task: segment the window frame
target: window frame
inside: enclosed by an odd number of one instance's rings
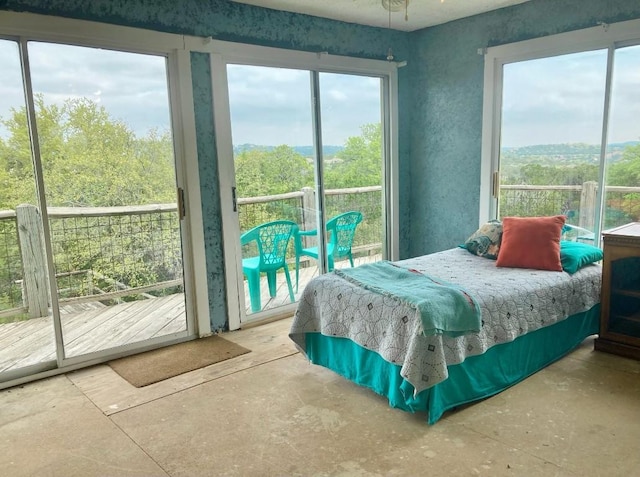
[[[211,327],[209,319],[208,284],[204,260],[194,260],[199,256],[204,256],[204,230],[202,219],[198,162],[196,143],[193,92],[192,88],[190,51],[185,47],[185,36],[84,20],[70,19],[49,15],[4,11],[0,11],[0,38],[23,44],[32,41],[62,44],[160,56],[166,58],[177,186],[185,189],[188,220],[182,222],[183,263],[186,288],[187,328],[186,337],[176,337],[178,341],[211,334]],[[106,353],[99,352],[94,355],[65,358],[56,368],[28,375],[21,374],[0,383],[1,388],[85,367],[89,364],[103,361]],[[109,354],[109,359],[128,354],[126,345],[121,351]],[[57,347],[61,345],[61,337],[56,335]],[[157,347],[153,342],[147,348]]]
[[[640,20],[631,20],[612,24],[600,22],[595,27],[487,48],[485,52],[482,130],[481,169],[479,207],[479,225],[497,217],[498,207],[497,189],[499,177],[500,139],[502,119],[503,65],[511,63],[595,50],[608,50],[605,95],[603,99],[603,109],[602,144],[600,156],[600,183],[604,183],[604,163],[603,158],[606,151],[609,101],[611,90],[612,60],[614,49],[640,43]],[[595,219],[596,228],[595,235],[600,236],[602,211],[600,210]],[[601,210],[603,198],[602,188],[599,188],[597,200]]]
[[[239,329],[243,324],[254,320],[242,318],[240,293],[244,293],[239,282],[242,278],[240,255],[237,246],[240,237],[237,215],[228,205],[233,203],[231,188],[236,185],[231,138],[230,110],[227,86],[226,65],[231,64],[285,68],[317,72],[337,73],[379,77],[383,83],[382,105],[384,120],[383,141],[385,148],[384,155],[386,160],[383,181],[385,204],[387,208],[385,228],[388,260],[397,260],[399,256],[399,238],[398,145],[398,84],[397,69],[405,64],[393,62],[335,55],[324,52],[314,53],[207,39],[200,47],[211,53],[211,64],[214,105],[214,120],[216,127],[220,197],[222,209],[223,242],[228,245],[224,247],[229,330]],[[294,305],[262,312],[255,322],[272,319],[292,312]]]

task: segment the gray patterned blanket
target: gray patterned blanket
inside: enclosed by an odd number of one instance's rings
[[[416,394],[448,378],[447,366],[460,363],[470,356],[482,354],[494,345],[509,342],[527,333],[558,322],[571,315],[588,310],[600,301],[601,269],[599,265],[590,265],[572,275],[566,273],[512,268],[497,268],[494,261],[472,255],[465,250],[459,248],[397,262],[399,266],[412,269],[462,287],[475,299],[480,306],[482,325],[480,332],[454,337],[440,335],[426,336],[422,333],[419,311],[391,295],[376,293],[361,287],[332,273],[315,278],[306,287],[299,302],[289,335],[301,352],[305,353],[305,334],[316,332],[329,336],[343,337],[377,353],[388,362],[401,365],[401,376],[414,386]]]

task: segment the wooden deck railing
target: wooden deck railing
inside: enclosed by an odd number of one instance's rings
[[[176,204],[154,204],[134,207],[52,207],[48,209],[49,222],[71,220],[74,224],[80,220],[94,220],[89,226],[85,221],[73,231],[64,227],[52,230],[54,249],[72,249],[69,253],[73,254],[75,249],[69,245],[82,240],[87,240],[87,248],[99,247],[101,243],[91,243],[99,233],[91,230],[90,227],[107,227],[109,233],[122,234],[123,223],[132,230],[125,233],[140,233],[140,237],[126,236],[132,247],[146,245],[147,237],[159,237],[153,228],[170,229],[178,236],[164,237],[157,247],[171,249],[169,262],[162,265],[163,269],[169,269],[168,276],[149,283],[125,283],[127,281],[92,268],[55,267],[59,279],[76,277],[83,274],[85,285],[82,291],[75,292],[75,296],[60,297],[61,304],[111,300],[130,295],[143,295],[181,285],[182,266]],[[0,211],[0,318],[27,313],[29,317],[46,316],[50,304],[47,285],[47,263],[45,259],[41,215],[34,205],[21,205],[16,210]],[[587,182],[576,186],[500,185],[501,215],[550,215],[560,213],[574,212],[574,224],[593,231],[594,211],[596,210],[597,182]],[[325,203],[328,217],[350,209],[363,211],[364,221],[358,228],[353,251],[378,254],[381,249],[383,218],[381,186],[326,190]],[[238,198],[241,229],[244,231],[260,223],[285,217],[299,224],[304,231],[316,228],[316,198],[314,189],[304,188],[300,191],[270,196]],[[640,187],[607,187],[607,194],[640,193]],[[144,221],[142,216],[167,215],[163,222]],[[166,251],[150,248],[148,261]],[[72,286],[58,287],[74,296]],[[98,282],[109,285],[109,289],[99,286]],[[93,256],[87,251],[87,262]],[[5,297],[15,295],[13,302]],[[104,217],[106,225],[99,221]]]
[[[0,319],[17,315],[33,318],[47,315],[50,303],[47,266],[41,217],[38,207],[26,204],[18,206],[15,211],[0,211]],[[171,228],[177,236],[169,240],[170,254],[181,255],[176,204],[154,204],[128,207],[49,207],[48,212],[55,263],[57,250],[61,255],[73,254],[76,246],[80,253],[85,254],[88,264],[103,252],[95,249],[101,245],[108,249],[113,248],[112,237],[128,242],[137,242],[150,247],[147,251],[152,261],[156,255],[165,255],[165,250],[155,248],[144,239],[155,234],[148,228],[157,227],[153,221],[140,225],[143,216],[170,214],[175,216],[175,223],[169,221],[170,227],[160,224],[157,228],[164,229]],[[175,265],[174,278],[133,285],[96,268],[84,268],[56,262],[56,273],[59,294],[73,295],[58,297],[59,304],[66,305],[111,300],[133,295],[144,296],[149,293],[181,285],[182,264]],[[315,203],[315,191],[309,187],[302,190],[286,194],[238,199],[241,227],[245,230],[265,221],[286,217],[300,224],[302,229],[316,228]],[[369,221],[360,228],[354,251],[361,253],[376,253],[381,248],[382,213],[381,186],[346,189],[326,190],[327,214],[342,212],[344,208],[366,210],[365,216]],[[82,286],[62,285],[61,280],[82,282]],[[128,250],[124,247],[112,260],[117,261]],[[110,288],[101,287],[99,283],[107,284]],[[136,239],[135,233],[143,234]],[[132,228],[123,232],[123,227]]]
[[[594,230],[596,213],[599,208],[597,201],[598,183],[594,181],[589,181],[579,185],[560,186],[556,185],[500,185],[500,216],[524,216],[565,214],[569,215],[572,224],[588,230]],[[609,213],[614,209],[622,216],[624,221],[638,220],[640,211],[640,201],[636,200],[634,206],[630,207],[629,201],[624,202],[620,198],[627,194],[640,194],[640,187],[607,186],[605,201],[610,208]],[[622,224],[611,223],[605,227],[611,227]]]

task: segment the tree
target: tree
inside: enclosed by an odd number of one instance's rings
[[[325,184],[326,188],[344,188],[380,185],[382,180],[382,136],[380,123],[374,123],[361,126],[361,135],[349,137],[346,142],[344,149],[337,155],[337,160],[326,167],[325,171],[326,175]]]
[[[633,146],[628,146],[624,149],[622,157],[619,161],[609,165],[607,173],[607,184],[614,186],[640,186],[640,144]]]
[[[612,186],[617,186],[640,187],[640,144],[633,146],[627,146],[623,152],[622,157],[619,161],[609,165],[606,180],[607,185]],[[606,213],[608,220],[606,226],[616,226],[632,220],[638,220],[640,217],[640,193],[609,193],[607,196],[607,204],[609,207]]]
[[[35,109],[41,161],[48,207],[98,207],[138,205],[176,202],[176,189],[171,135],[169,131],[161,132],[154,130],[139,138],[124,121],[112,118],[103,106],[86,98],[68,99],[61,105],[46,104],[42,96],[35,95]],[[58,219],[50,221],[57,272],[92,270],[108,277],[106,284],[112,284],[114,280],[133,287],[181,277],[181,252],[179,244],[179,228],[176,213],[150,216],[114,216],[107,219],[89,217],[74,219]],[[11,110],[9,117],[0,119],[6,133],[0,140],[0,209],[13,209],[22,202],[37,205],[32,155],[25,107]],[[0,254],[0,270],[21,270],[18,253]],[[12,292],[5,292],[0,282],[0,304],[9,303]],[[8,283],[20,277],[12,276],[1,280]],[[8,243],[5,247],[18,247]],[[72,280],[68,277],[58,280]]]
[[[246,150],[237,155],[235,159],[236,185],[239,197],[252,197],[279,194],[298,191],[307,186],[313,187],[314,181],[314,172],[312,163],[289,146],[281,145],[271,149],[256,149]]]
[[[36,120],[48,206],[111,206],[174,202],[176,197],[173,164],[172,140],[169,132],[161,133],[152,130],[147,136],[140,138],[122,121],[111,118],[104,107],[86,98],[69,99],[61,106],[45,104],[42,96],[35,96]],[[0,122],[8,130],[8,138],[0,141],[0,184],[4,185],[0,200],[0,209],[12,208],[22,202],[35,203],[35,188],[31,149],[25,108],[12,109],[10,117]]]

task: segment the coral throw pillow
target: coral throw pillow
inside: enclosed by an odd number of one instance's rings
[[[496,264],[499,267],[529,268],[542,270],[563,271],[560,255],[560,240],[562,229],[567,217],[559,215],[547,217],[506,217],[502,219],[503,231],[502,241]]]

